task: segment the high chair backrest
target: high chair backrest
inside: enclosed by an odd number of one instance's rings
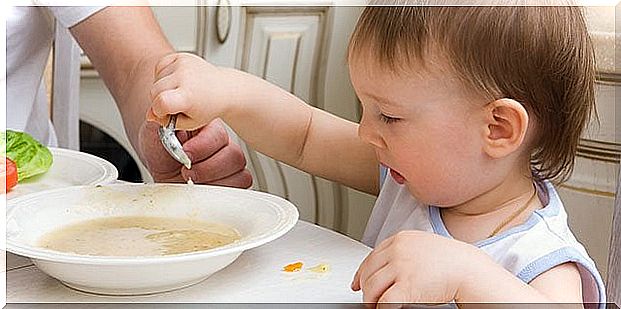
[[[51,112],[51,119],[54,125],[58,140],[58,146],[64,148],[79,150],[79,99],[80,77],[80,49],[67,28],[63,27],[59,22],[56,22],[55,29],[52,93]]]
[[[610,247],[608,263],[607,290],[607,296],[608,302],[616,303],[621,308],[621,166],[619,172],[619,182],[617,186],[616,196],[613,217],[612,237]]]

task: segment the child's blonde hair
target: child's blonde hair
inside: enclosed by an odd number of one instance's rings
[[[530,146],[531,163],[537,177],[563,182],[570,176],[574,163],[574,158],[581,135],[595,109],[595,97],[594,84],[595,78],[594,53],[580,6],[514,6],[456,7],[416,6],[374,6],[364,9],[351,38],[348,54],[350,59],[365,51],[396,73],[407,71],[412,64],[425,65],[431,54],[435,57],[446,58],[451,69],[467,88],[489,99],[511,98],[523,104],[530,116],[536,119],[535,138]]]

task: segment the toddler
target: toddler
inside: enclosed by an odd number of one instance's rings
[[[594,55],[580,7],[464,7],[366,7],[349,42],[348,59],[351,81],[364,110],[358,125],[306,104],[291,94],[263,80],[237,70],[216,67],[191,54],[173,54],[162,59],[157,68],[148,119],[166,125],[169,114],[179,114],[177,125],[180,129],[195,129],[220,116],[252,147],[276,159],[311,173],[369,193],[379,194],[362,241],[374,248],[353,277],[352,290],[362,290],[364,302],[434,303],[503,302],[605,303],[604,285],[591,258],[569,230],[563,205],[551,182],[562,183],[571,173],[578,141],[594,107]],[[391,176],[380,183],[380,170],[387,170]]]

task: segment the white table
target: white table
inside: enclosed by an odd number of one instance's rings
[[[244,252],[236,261],[199,284],[179,290],[146,296],[126,297],[98,296],[75,291],[66,287],[59,282],[40,271],[28,260],[11,254],[7,255],[7,303],[25,302],[161,302],[241,303],[270,303],[279,302],[332,303],[359,302],[363,299],[361,293],[351,291],[350,283],[359,264],[370,251],[368,247],[347,237],[327,229],[306,222],[300,221],[291,231],[279,239],[260,247]],[[288,273],[282,271],[283,266],[298,261],[303,261],[305,268],[322,263],[330,264],[330,270],[325,273],[316,273],[307,271]]]

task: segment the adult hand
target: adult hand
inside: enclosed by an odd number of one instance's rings
[[[221,119],[216,119],[209,124],[194,131],[178,131],[177,135],[185,151],[192,162],[192,167],[190,171],[170,156],[163,147],[159,139],[157,131],[159,127],[157,123],[145,121],[140,129],[139,136],[142,158],[150,172],[156,182],[185,182],[190,178],[196,183],[246,188],[252,186],[252,177],[249,171],[245,168],[246,162],[244,155],[239,145],[232,143]]]

